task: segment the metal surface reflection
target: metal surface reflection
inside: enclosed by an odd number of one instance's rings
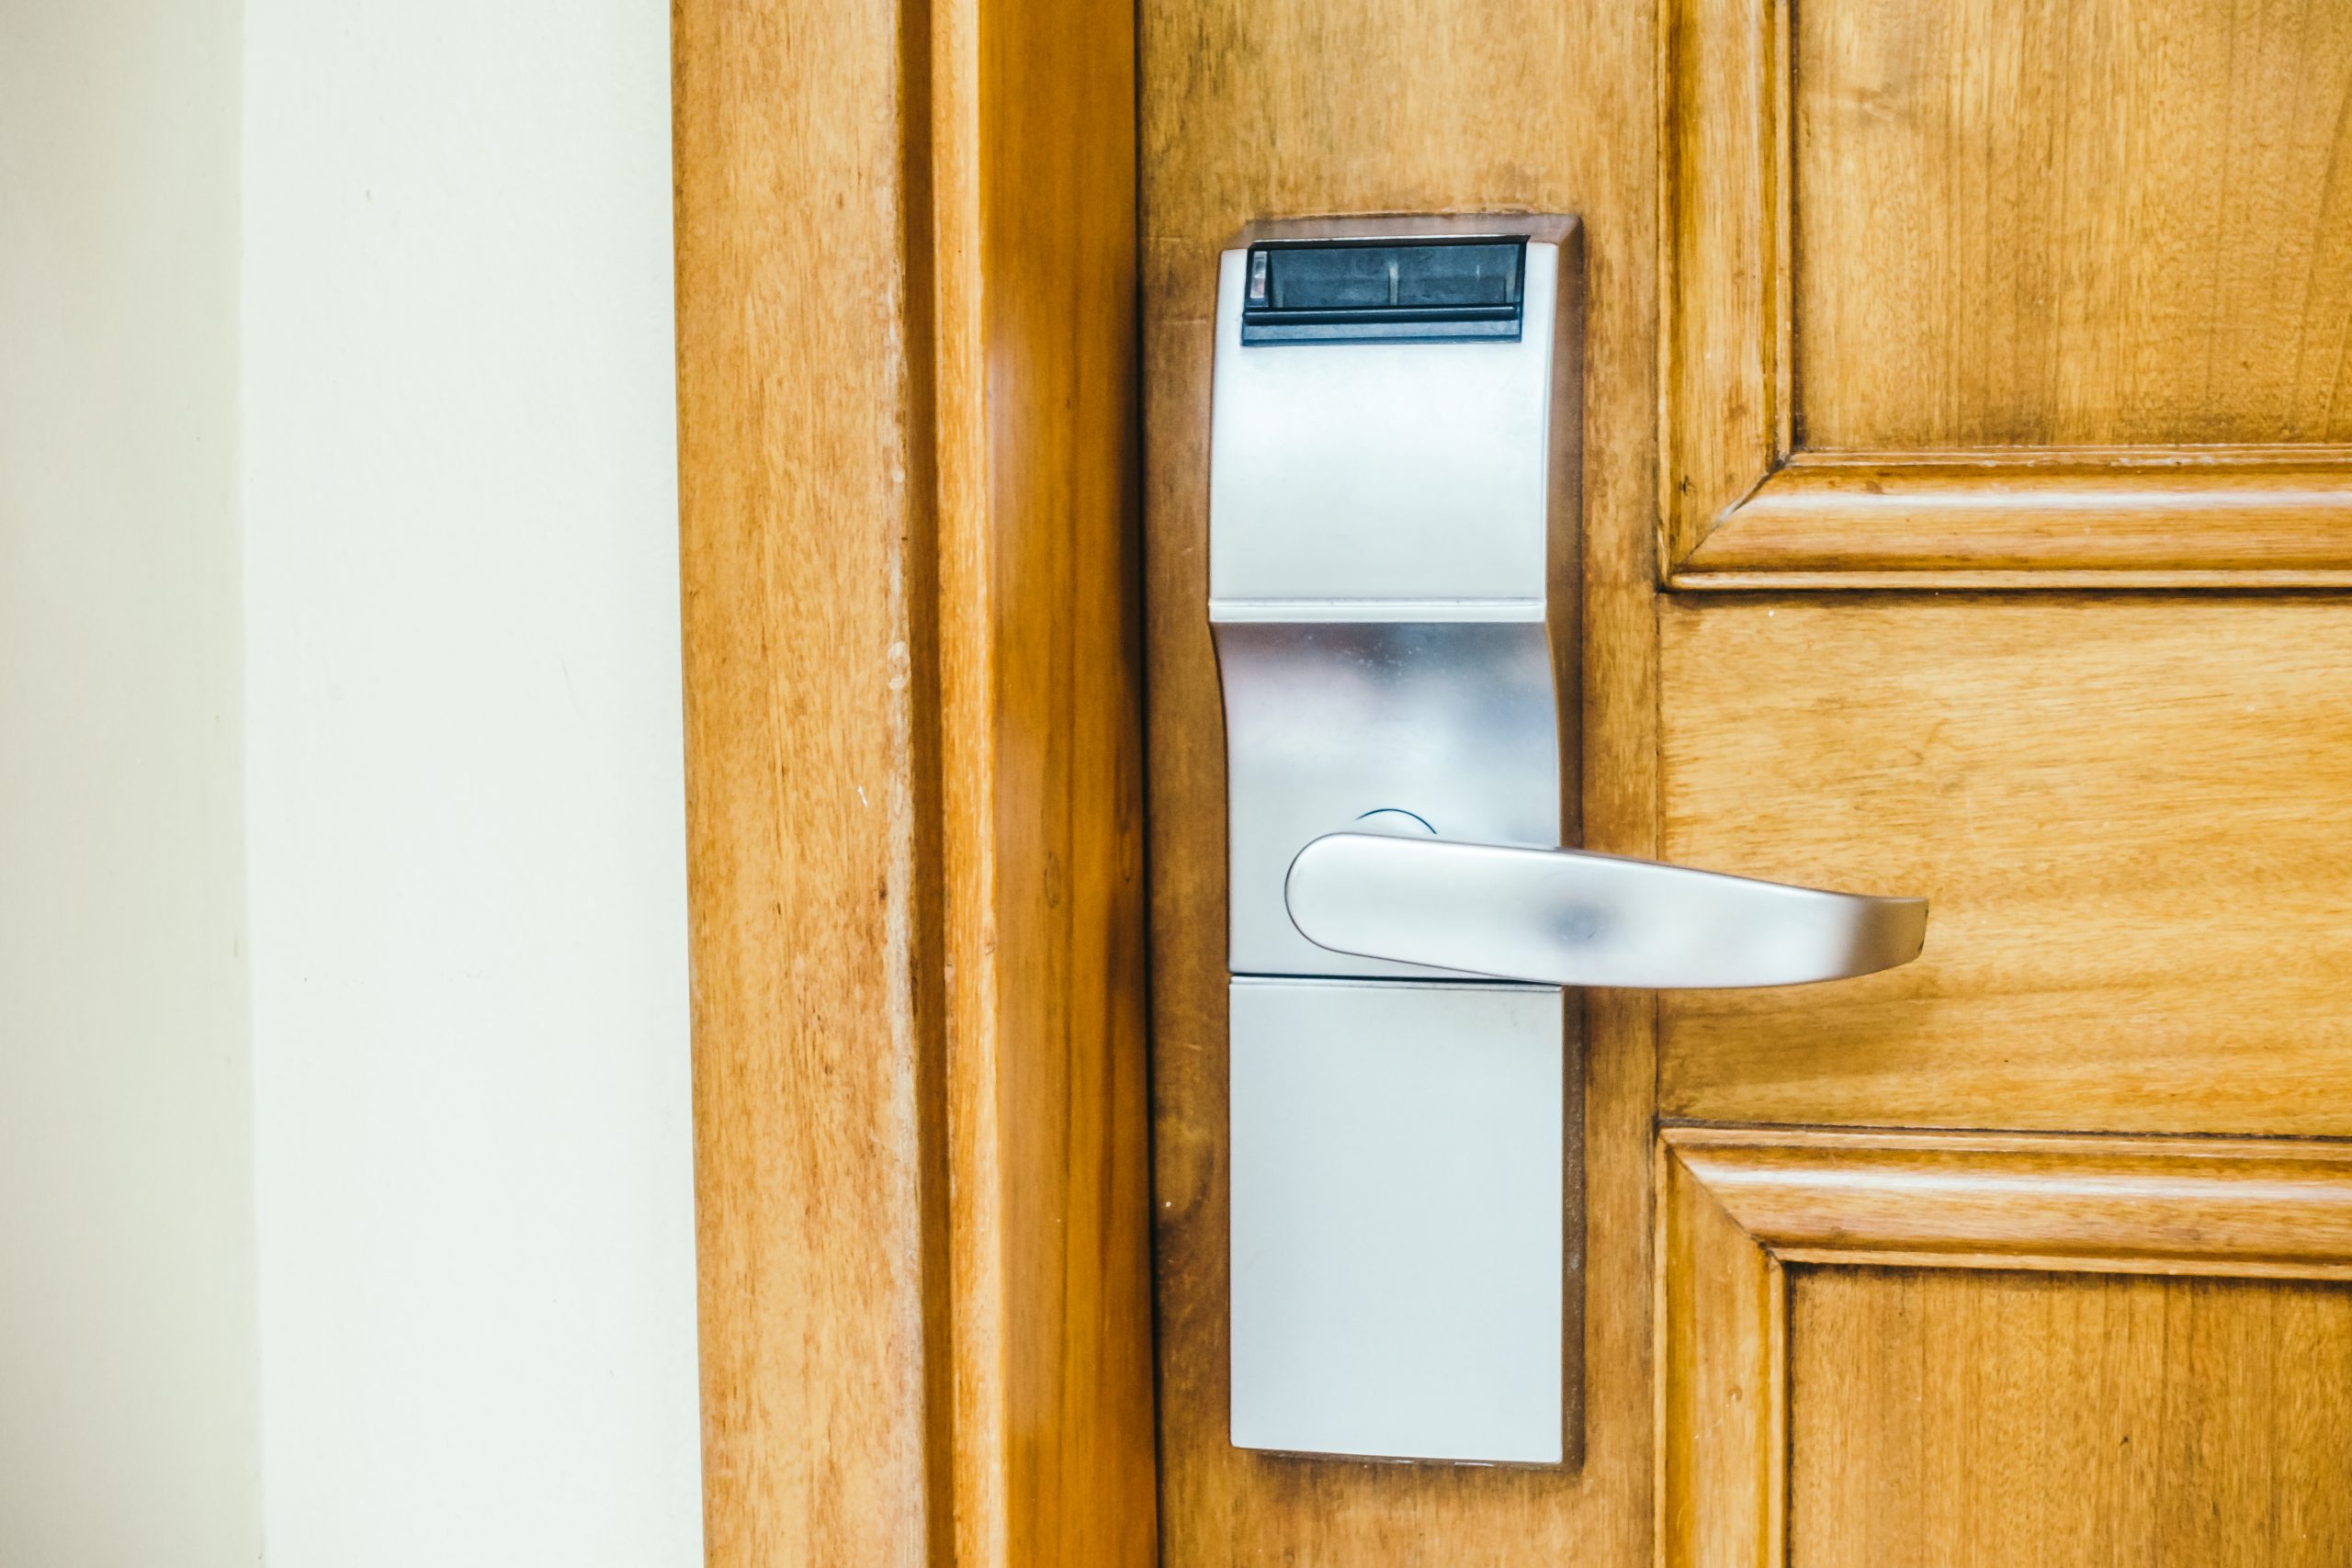
[[[1829,892],[1579,851],[1505,846],[1361,833],[1320,837],[1297,854],[1286,879],[1285,906],[1302,935],[1337,953],[1432,966],[1469,975],[1568,986],[1680,989],[1798,985],[1864,975],[1910,962],[1924,944],[1925,900]]]

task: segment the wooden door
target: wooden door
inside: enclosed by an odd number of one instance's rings
[[[1168,1566],[1421,1564],[2338,1564],[2352,1561],[2352,28],[2338,0],[1144,0],[1139,13],[1161,1558]],[[1582,818],[1588,846],[1815,886],[1927,894],[1934,907],[1923,959],[1869,979],[1788,991],[1585,996],[1582,1461],[1554,1470],[1320,1461],[1235,1450],[1226,1439],[1222,733],[1204,582],[1215,253],[1249,220],[1313,215],[1500,210],[1577,214],[1587,237]]]

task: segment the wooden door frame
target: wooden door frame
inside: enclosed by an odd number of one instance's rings
[[[673,16],[681,465],[706,1523],[712,1564],[1142,1565],[1157,1555],[1146,1103],[1133,16],[1126,6],[1016,0],[674,0]]]

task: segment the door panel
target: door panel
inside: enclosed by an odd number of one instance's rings
[[[1912,2],[1668,0],[1667,390],[1669,560],[1679,586],[1982,581],[1990,572],[2171,583],[2260,571],[2271,581],[2340,581],[2352,565],[2352,197],[2335,173],[2352,152],[2352,13],[2329,0],[2253,7],[2221,0],[2097,0],[2058,6],[1995,0]]]
[[[2352,1533],[2352,1152],[2340,1145],[2078,1137],[1671,1129],[1661,1148],[1664,1560],[1668,1564],[2109,1562],[2336,1563]]]
[[[1776,879],[1928,896],[1933,910],[1925,954],[1912,965],[1826,988],[1662,994],[1660,1111],[1668,1117],[1806,1122],[2341,1135],[2352,1132],[2352,833],[2346,833],[2352,737],[2352,617],[2338,600],[2023,597],[1968,599],[1810,598],[1674,601],[1662,613],[1664,858]]]
[[[2338,107],[2352,86],[2352,9],[2328,3],[2250,6],[2234,0],[2074,0],[2064,6],[1989,3],[1892,6],[1873,0],[1812,0],[1794,8],[1790,39],[1792,261],[1798,446],[1809,450],[1922,452],[1955,448],[2352,442],[2352,367],[2340,353],[2352,306],[2352,200],[2311,200],[2348,148]]]
[[[1799,1266],[1789,1269],[1789,1562],[1795,1568],[1937,1568],[2026,1562],[2335,1565],[2352,1558],[2352,1287],[2312,1281]]]

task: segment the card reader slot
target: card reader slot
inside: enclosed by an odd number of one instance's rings
[[[1241,327],[1241,344],[1430,341],[1518,341],[1521,328],[1525,241],[1505,236],[1426,240],[1267,241],[1251,246]]]

